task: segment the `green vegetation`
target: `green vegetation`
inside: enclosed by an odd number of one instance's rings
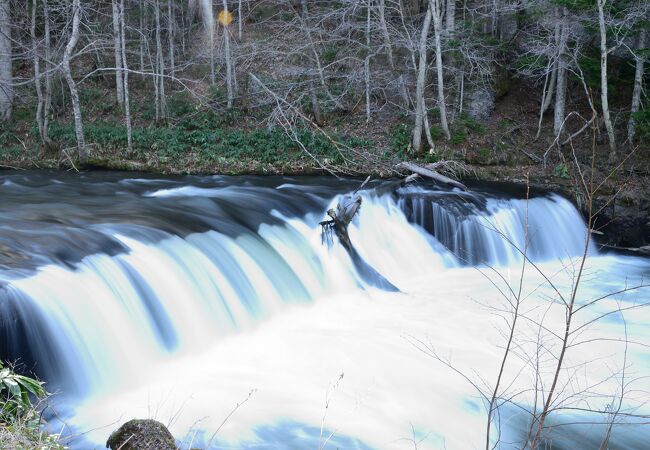
[[[213,124],[209,117],[202,115],[200,119],[183,121],[177,127],[137,127],[133,129],[133,157],[144,158],[155,156],[171,162],[180,160],[191,155],[205,162],[224,162],[228,160],[245,160],[277,165],[304,161],[309,158],[294,141],[281,129],[259,129],[251,130],[212,128]],[[124,150],[127,145],[127,134],[125,126],[106,123],[91,123],[85,127],[87,139],[104,150]],[[328,160],[330,164],[343,164],[343,156],[335,144],[323,135],[303,129],[297,131],[300,140],[313,155]],[[72,124],[53,123],[50,129],[50,138],[63,147],[74,146],[75,140],[74,128]],[[334,140],[343,147],[359,148],[371,145],[370,141],[342,136],[333,136]]]
[[[65,448],[58,443],[58,436],[47,434],[41,430],[42,421],[38,409],[35,404],[46,398],[48,394],[44,388],[43,383],[27,376],[16,374],[11,368],[5,367],[0,361],[0,448],[12,449],[16,448],[27,449],[51,449],[61,450]]]

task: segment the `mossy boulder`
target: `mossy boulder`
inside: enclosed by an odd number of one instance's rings
[[[151,419],[134,419],[124,424],[117,430],[112,433],[107,442],[107,447],[113,450],[177,450],[174,438],[166,427],[159,422]]]

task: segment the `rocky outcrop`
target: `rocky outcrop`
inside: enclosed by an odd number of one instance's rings
[[[495,108],[496,96],[494,89],[491,86],[487,85],[485,86],[475,86],[467,95],[467,103],[466,112],[471,117],[478,120],[487,120],[490,116]]]
[[[597,198],[595,204],[597,210],[602,209],[597,217],[596,228],[603,232],[607,243],[616,247],[633,248],[638,248],[650,245],[650,187],[636,187],[622,192],[611,202],[609,197]]]
[[[174,438],[166,427],[161,423],[151,419],[135,419],[126,423],[111,434],[107,442],[107,447],[113,450],[177,450]]]

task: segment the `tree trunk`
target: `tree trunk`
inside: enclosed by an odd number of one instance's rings
[[[234,95],[233,84],[233,79],[232,60],[230,44],[230,35],[228,25],[224,25],[224,48],[226,67],[227,100],[227,107],[228,109],[232,108],[233,104]],[[223,0],[223,7],[225,12],[228,13],[229,11],[228,7],[227,0]]]
[[[568,64],[565,53],[568,39],[568,30],[569,24],[567,20],[568,11],[563,6],[562,11],[561,26],[558,47],[558,61],[555,102],[554,117],[554,133],[556,136],[561,133],[565,118],[566,93],[567,75]]]
[[[417,77],[416,86],[416,106],[415,119],[412,142],[414,151],[418,153],[422,151],[422,139],[423,127],[425,122],[424,117],[426,113],[423,99],[425,95],[427,60],[427,37],[429,32],[432,16],[431,7],[429,4],[422,26],[419,45],[419,56]]]
[[[12,56],[12,46],[11,29],[12,25],[11,21],[10,0],[0,0],[0,121],[7,121],[11,120],[14,94],[13,89]]]
[[[455,31],[455,0],[446,0],[446,14],[445,33],[450,34]]]
[[[238,39],[241,40],[242,38],[243,18],[243,2],[244,1],[240,0],[238,2]]]
[[[172,0],[168,0],[168,30],[169,60],[170,65],[169,67],[170,75],[173,79],[175,75],[175,56],[174,33],[174,28],[175,24],[174,11],[173,7]]]
[[[88,156],[85,140],[83,126],[80,102],[76,84],[72,75],[70,64],[72,53],[78,42],[79,38],[80,10],[80,0],[73,0],[72,9],[73,16],[72,21],[72,28],[70,38],[65,48],[62,63],[62,68],[69,88],[73,110],[78,153],[80,161],[84,161]]]
[[[441,0],[430,0],[432,12],[433,23],[435,43],[436,59],[437,84],[438,96],[438,105],[440,112],[441,127],[447,140],[451,139],[450,131],[448,126],[444,87],[444,77],[442,59],[441,37],[442,31],[442,19]]]
[[[641,52],[645,49],[646,43],[646,29],[641,29],[637,49],[639,50],[635,56],[636,64],[635,77],[631,108],[630,109],[630,117],[628,123],[628,140],[632,142],[636,133],[636,123],[633,114],[639,111],[642,89],[644,73],[644,67],[645,57]]]
[[[159,0],[156,0],[154,7],[155,7],[155,17],[156,29],[155,33],[156,39],[156,75],[158,88],[157,89],[158,98],[157,101],[157,111],[156,120],[159,121],[163,120],[167,117],[166,106],[166,101],[164,79],[164,74],[165,70],[162,43],[162,33],[160,21],[160,5]]]
[[[140,15],[139,19],[140,33],[139,43],[140,51],[140,67],[141,77],[144,77],[145,69],[144,61],[145,47],[145,36],[144,17],[145,13],[144,0],[140,0],[139,7],[140,5]]]
[[[364,71],[366,110],[366,123],[369,124],[371,117],[370,92],[371,87],[370,82],[370,46],[371,16],[371,8],[372,0],[367,0],[366,8],[367,12],[366,23],[366,57],[364,63]]]
[[[547,72],[545,79],[545,83],[543,88],[542,97],[538,122],[538,127],[536,135],[536,139],[538,138],[541,132],[542,123],[544,114],[548,109],[551,103],[554,93],[555,87],[557,80],[557,68],[558,66],[557,61],[550,63],[550,73]]]
[[[44,107],[44,98],[41,79],[40,59],[36,34],[37,1],[38,0],[32,0],[32,8],[31,27],[30,31],[32,42],[33,63],[34,69],[34,80],[37,99],[36,120],[39,132],[42,148],[45,148],[46,136],[44,133],[43,115]]]
[[[120,34],[119,7],[118,6],[117,0],[112,0],[112,14],[113,36],[114,46],[115,68],[115,73],[116,95],[117,103],[122,109],[124,104],[124,91],[122,67],[122,48]]]
[[[122,64],[124,71],[123,84],[124,82],[124,103],[125,123],[127,131],[127,151],[129,155],[133,152],[132,137],[132,130],[130,106],[129,83],[129,71],[127,58],[125,41],[126,37],[126,25],[124,0],[121,0],[120,7],[120,34],[121,48]]]
[[[600,41],[600,58],[601,80],[601,99],[603,118],[608,136],[610,152],[610,158],[616,157],[616,144],[614,131],[610,116],[608,101],[608,85],[607,62],[608,51],[607,44],[607,36],[604,13],[604,7],[606,0],[597,0],[598,13],[599,19]]]
[[[52,76],[53,66],[51,59],[51,45],[50,22],[48,0],[43,0],[44,22],[44,32],[45,38],[44,47],[45,69],[45,80],[44,105],[42,114],[43,120],[43,133],[46,140],[45,142],[46,146],[51,147],[51,142],[49,139],[49,114],[51,109],[52,97],[52,84],[51,80]]]

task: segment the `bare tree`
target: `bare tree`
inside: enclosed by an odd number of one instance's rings
[[[119,9],[117,0],[112,0],[111,4],[112,8],[112,14],[113,36],[115,60],[115,76],[116,94],[117,104],[122,108],[124,105],[124,88],[122,66],[122,48],[120,28]]]
[[[13,78],[12,51],[12,28],[10,0],[0,0],[0,121],[9,121],[12,116],[13,101],[14,97]]]
[[[233,72],[233,67],[230,38],[229,23],[223,23],[224,41],[224,54],[226,66],[227,103],[228,109],[232,108],[234,99]],[[230,20],[230,14],[227,0],[222,0],[223,4],[223,11],[225,20]]]
[[[121,48],[122,65],[124,69],[124,75],[123,79],[124,87],[124,103],[125,123],[127,131],[127,151],[130,155],[133,151],[132,127],[131,118],[129,85],[129,70],[126,49],[126,38],[125,1],[121,0],[119,12],[119,21]]]
[[[48,135],[49,123],[49,113],[51,102],[51,77],[50,46],[50,33],[49,16],[47,0],[42,0],[43,5],[44,27],[44,55],[41,55],[39,49],[40,45],[36,33],[36,28],[38,8],[38,0],[32,0],[32,18],[30,31],[32,42],[32,48],[34,72],[34,81],[37,97],[36,121],[38,127],[41,144],[42,156],[51,145]],[[45,59],[45,73],[41,73],[41,58]],[[45,82],[42,81],[44,76]]]
[[[427,39],[432,19],[432,4],[429,2],[421,29],[418,51],[419,56],[417,70],[416,92],[415,96],[416,100],[415,121],[413,131],[412,144],[414,151],[419,152],[422,150],[422,139],[423,129],[427,135],[427,139],[430,140],[430,132],[426,126],[426,114],[425,95],[427,68]]]
[[[616,156],[616,144],[614,130],[611,119],[610,114],[608,96],[608,88],[607,59],[609,51],[607,44],[607,33],[604,8],[606,0],[597,0],[598,18],[600,41],[600,64],[601,86],[601,105],[603,117],[608,136],[610,152],[610,159]]]
[[[79,29],[81,17],[81,9],[80,0],[73,0],[72,7],[72,27],[69,40],[63,53],[62,68],[70,93],[72,103],[78,154],[81,162],[88,158],[88,152],[85,141],[80,101],[76,83],[73,77],[70,64],[73,53],[80,36]]]
[[[627,135],[628,141],[633,142],[636,132],[636,121],[633,115],[638,112],[641,104],[641,96],[643,84],[645,57],[643,53],[646,47],[646,39],[647,33],[645,29],[640,29],[637,47],[637,51],[634,55],[635,61],[635,72],[634,85],[631,105],[630,110],[630,116],[627,127]]]
[[[443,33],[443,0],[430,0],[433,23],[434,36],[435,40],[436,64],[438,106],[440,113],[441,128],[446,139],[450,140],[451,136],[447,119],[447,112],[445,96],[444,81],[444,71],[442,59],[442,52],[441,37]]]

